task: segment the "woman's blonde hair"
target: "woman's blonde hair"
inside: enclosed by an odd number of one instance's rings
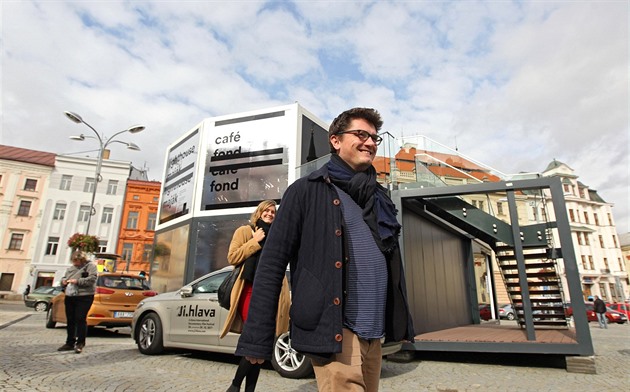
[[[257,221],[261,218],[262,214],[267,208],[272,207],[277,208],[277,203],[273,200],[264,200],[258,205],[255,211],[251,214],[250,219],[250,223],[252,227],[255,226]]]

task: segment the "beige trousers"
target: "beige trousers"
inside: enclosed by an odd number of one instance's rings
[[[331,362],[323,363],[312,361],[319,392],[348,392],[352,391],[363,392],[373,392],[378,391],[380,377],[382,356],[380,339],[361,339],[348,329],[343,328],[342,353],[334,355]]]

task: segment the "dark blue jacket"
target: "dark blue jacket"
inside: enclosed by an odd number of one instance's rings
[[[343,220],[339,197],[329,179],[327,168],[325,166],[310,175],[299,179],[286,189],[260,258],[247,320],[236,350],[236,355],[267,359],[271,358],[274,339],[276,309],[282,280],[288,263],[290,265],[292,301],[290,313],[292,347],[300,352],[325,356],[341,352],[341,341],[343,322],[344,255]],[[404,275],[399,249],[387,258],[389,272],[386,327],[386,341],[413,340],[414,334],[407,302]]]

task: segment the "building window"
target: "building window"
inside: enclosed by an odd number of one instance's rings
[[[24,237],[24,234],[20,233],[12,233],[9,245],[9,250],[21,250]]]
[[[103,209],[103,213],[101,221],[101,223],[108,223],[108,224],[112,222],[113,214],[113,208],[109,207],[104,207]]]
[[[569,184],[563,184],[563,189],[565,194],[569,194],[571,193]]]
[[[47,255],[56,255],[57,253],[58,248],[59,244],[59,237],[48,237],[48,240],[45,253]]]
[[[591,271],[595,269],[593,257],[589,255],[588,258]]]
[[[579,194],[581,198],[585,198],[585,191],[583,187],[579,187],[578,190],[579,188]]]
[[[140,199],[139,195],[133,195],[133,200],[140,200]]]
[[[607,213],[608,221],[610,226],[613,226],[613,221],[611,213]]]
[[[577,241],[579,245],[583,245],[582,237],[582,233],[580,232],[575,233],[577,234]]]
[[[603,248],[604,248],[604,243],[603,236],[601,235],[599,235],[599,239],[600,247]]]
[[[156,203],[159,201],[159,197],[155,196],[153,198],[153,202],[157,202]]]
[[[582,269],[587,270],[588,268],[588,266],[586,264],[586,256],[582,255]]]
[[[137,229],[138,221],[138,217],[139,213],[136,211],[130,211],[128,217],[126,228],[129,229]]]
[[[152,252],[153,246],[149,244],[145,244],[143,254],[142,261],[146,262],[150,261],[150,260],[152,256]]]
[[[608,273],[609,271],[610,273],[610,266],[609,268],[608,258],[603,258],[603,260],[604,266]]]
[[[593,214],[594,218],[595,225],[599,226],[598,214],[596,213]]]
[[[586,245],[590,245],[590,242],[588,233],[584,233],[585,246]]]
[[[37,184],[37,180],[35,179],[26,179],[24,187],[25,192],[26,191],[35,191],[36,189]]]
[[[70,190],[72,181],[72,176],[68,175],[62,175],[60,187],[59,189],[62,190]]]
[[[573,209],[569,209],[569,214],[570,222],[575,222],[575,214]]]
[[[623,266],[622,259],[620,258],[618,258],[619,270],[621,271],[625,271],[624,264]]]
[[[613,243],[615,248],[619,247],[618,246],[617,239],[615,235],[612,235]]]
[[[504,215],[503,207],[503,203],[501,202],[497,202],[497,214],[500,215]]]
[[[118,185],[118,181],[116,180],[109,180],[108,182],[107,191],[107,195],[116,195]]]
[[[123,246],[121,258],[126,261],[131,261],[133,252],[133,244],[131,243],[124,243]]]
[[[64,203],[56,203],[55,208],[53,216],[53,220],[63,220],[65,217],[66,208],[66,204]]]
[[[78,221],[81,222],[87,222],[89,219],[91,210],[89,206],[80,206],[78,217]]]
[[[95,188],[95,179],[93,178],[86,178],[83,191],[87,193],[93,193]]]
[[[17,214],[19,216],[29,216],[31,206],[32,202],[30,201],[25,200],[21,200]]]
[[[107,241],[103,240],[100,240],[99,243],[97,252],[100,253],[106,253],[107,251]]]
[[[608,301],[608,297],[606,289],[606,284],[604,283],[599,283],[600,292],[600,296],[603,301],[606,302]]]
[[[147,226],[147,230],[151,231],[155,231],[156,221],[157,214],[155,213],[149,213],[148,216]]]
[[[588,216],[588,212],[586,211],[584,211],[584,220],[586,224],[590,224],[589,218]]]

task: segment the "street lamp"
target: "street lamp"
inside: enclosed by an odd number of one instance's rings
[[[99,143],[99,149],[97,163],[95,173],[95,182],[92,192],[90,208],[85,234],[89,234],[90,225],[92,216],[96,213],[94,206],[97,188],[98,184],[101,180],[101,168],[103,159],[103,155],[108,145],[112,143],[118,143],[123,144],[130,150],[138,151],[141,149],[135,144],[130,142],[126,142],[118,140],[114,140],[116,136],[126,132],[132,133],[137,133],[142,131],[146,128],[141,125],[136,125],[116,133],[108,138],[101,134],[93,127],[88,123],[84,121],[80,115],[69,111],[65,111],[64,114],[72,121],[76,123],[83,123],[93,131],[96,137],[91,136],[87,136],[83,134],[76,136],[71,136],[70,139],[79,141],[83,141],[87,138],[97,139]]]

